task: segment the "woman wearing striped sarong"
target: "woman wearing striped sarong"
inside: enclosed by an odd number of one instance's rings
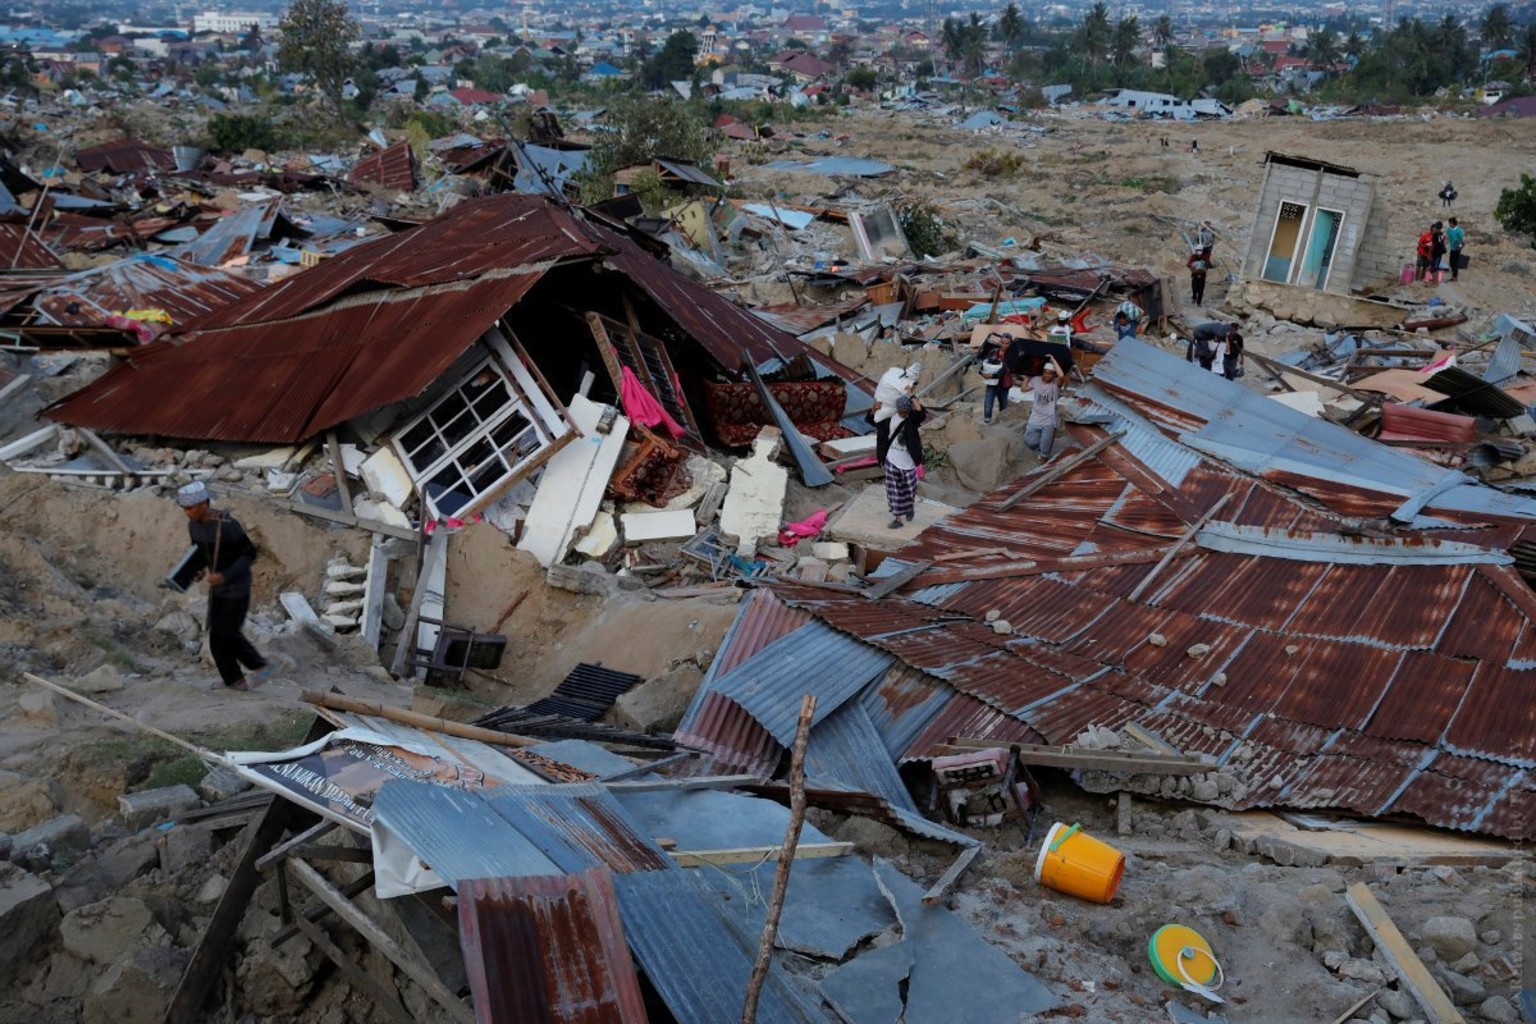
[[[915,518],[915,494],[917,482],[922,474],[923,451],[919,428],[926,415],[918,399],[905,395],[897,399],[894,414],[890,421],[890,443],[884,459],[883,468],[888,505],[893,518],[889,525],[890,529],[898,529]]]

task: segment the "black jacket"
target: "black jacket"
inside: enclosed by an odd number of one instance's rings
[[[240,524],[228,512],[216,510],[207,522],[188,521],[189,535],[208,571],[222,574],[225,580],[222,584],[210,588],[210,596],[222,598],[248,597],[251,587],[251,565],[257,555],[255,546]]]
[[[877,452],[882,467],[891,443],[902,443],[911,456],[915,466],[923,466],[923,447],[919,432],[919,428],[926,418],[926,409],[917,409],[905,418],[893,434],[889,432],[889,420],[885,423],[887,438],[884,450]]]

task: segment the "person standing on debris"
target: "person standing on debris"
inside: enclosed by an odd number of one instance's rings
[[[1442,263],[1445,257],[1447,249],[1447,244],[1442,222],[1437,221],[1432,225],[1431,234],[1430,265],[1430,274],[1429,279],[1438,284],[1443,278]]]
[[[979,354],[980,372],[985,385],[983,413],[985,424],[992,423],[994,404],[999,415],[1006,411],[1008,403],[1008,392],[1012,385],[1011,370],[1003,344],[1007,344],[1010,348],[1015,340],[1011,334],[1001,333],[988,338],[983,344]]]
[[[1430,280],[1431,269],[1432,265],[1430,261],[1434,238],[1434,229],[1430,228],[1424,231],[1417,240],[1415,262],[1415,281],[1423,281]]]
[[[1445,230],[1445,236],[1452,282],[1457,280],[1463,257],[1463,250],[1465,242],[1464,230],[1459,224],[1458,217],[1449,217],[1449,227]]]
[[[1458,192],[1454,187],[1452,181],[1447,180],[1442,188],[1437,195],[1440,200],[1444,209],[1450,209],[1458,196]]]
[[[1203,260],[1209,263],[1216,238],[1215,232],[1210,220],[1203,220],[1195,232],[1194,244],[1195,252],[1199,254]]]
[[[1216,372],[1217,360],[1222,353],[1219,346],[1225,341],[1229,331],[1228,326],[1217,321],[1200,325],[1195,328],[1186,352],[1186,361],[1197,363],[1204,370]]]
[[[1192,301],[1197,307],[1203,304],[1209,264],[1202,254],[1198,252],[1192,254],[1187,262],[1190,272],[1190,284]]]
[[[1026,446],[1037,453],[1042,461],[1049,459],[1053,448],[1058,419],[1057,406],[1060,396],[1060,371],[1054,360],[1047,360],[1041,371],[1041,375],[1030,382],[1033,404],[1024,435]]]
[[[270,664],[242,634],[251,596],[251,566],[258,552],[242,526],[227,512],[211,508],[212,492],[199,480],[180,487],[175,496],[187,519],[189,535],[203,565],[198,578],[206,578],[209,585],[207,628],[211,653],[225,687],[248,690],[266,681],[273,674]],[[247,677],[241,667],[252,671]]]
[[[1243,374],[1241,364],[1244,347],[1244,340],[1237,323],[1228,324],[1227,333],[1218,349],[1220,360],[1220,374],[1229,380],[1235,380]]]
[[[1113,325],[1117,342],[1129,338],[1133,339],[1137,337],[1137,325],[1133,322],[1122,312],[1117,310],[1113,317]]]
[[[1047,339],[1053,342],[1064,345],[1070,348],[1072,336],[1071,314],[1064,309],[1057,312],[1056,323],[1047,330]]]
[[[897,367],[889,368],[881,377],[876,388],[873,406],[866,415],[867,421],[873,424],[876,430],[876,460],[883,465],[891,442],[891,421],[895,414],[896,404],[901,397],[912,394],[921,371],[921,364],[913,364],[904,369]]]
[[[915,493],[917,482],[922,477],[923,447],[918,428],[927,416],[920,400],[908,395],[903,395],[895,401],[893,414],[890,420],[890,442],[883,460],[884,479],[888,504],[892,517],[889,528],[898,529],[915,518]]]

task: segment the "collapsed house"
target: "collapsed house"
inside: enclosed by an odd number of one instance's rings
[[[544,197],[504,195],[464,202],[425,225],[351,248],[294,277],[180,326],[172,341],[138,348],[106,375],[45,411],[50,419],[95,430],[172,438],[293,444],[345,425],[364,442],[389,441],[393,450],[383,475],[408,478],[398,495],[421,494],[427,518],[471,515],[482,510],[578,436],[569,408],[574,399],[617,406],[638,387],[655,397],[677,429],[668,440],[671,459],[705,443],[705,388],[713,382],[732,387],[743,364],[770,364],[836,380],[837,409],[819,414],[835,423],[844,416],[844,398],[857,375],[675,272],[620,230]],[[167,404],[164,395],[190,392],[218,399]]]
[[[943,521],[879,566],[870,591],[784,580],[745,606],[677,733],[678,743],[709,752],[714,770],[771,773],[784,755],[786,696],[809,690],[820,698],[808,756],[812,777],[914,809],[911,793],[931,793],[933,759],[981,747],[1071,747],[1098,731],[1130,729],[1200,764],[1183,778],[1083,768],[1077,780],[1090,789],[1152,793],[1237,809],[1275,807],[1412,818],[1448,829],[1529,838],[1536,742],[1518,710],[1530,705],[1536,613],[1529,554],[1536,501],[1492,489],[1222,381],[1144,343],[1125,342],[1104,358],[1079,394],[1072,431],[1084,447]]]

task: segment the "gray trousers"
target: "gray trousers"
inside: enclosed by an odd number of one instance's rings
[[[1048,458],[1053,450],[1056,428],[1055,422],[1049,424],[1039,425],[1030,424],[1026,426],[1024,437],[1026,446],[1039,454],[1042,459]]]

